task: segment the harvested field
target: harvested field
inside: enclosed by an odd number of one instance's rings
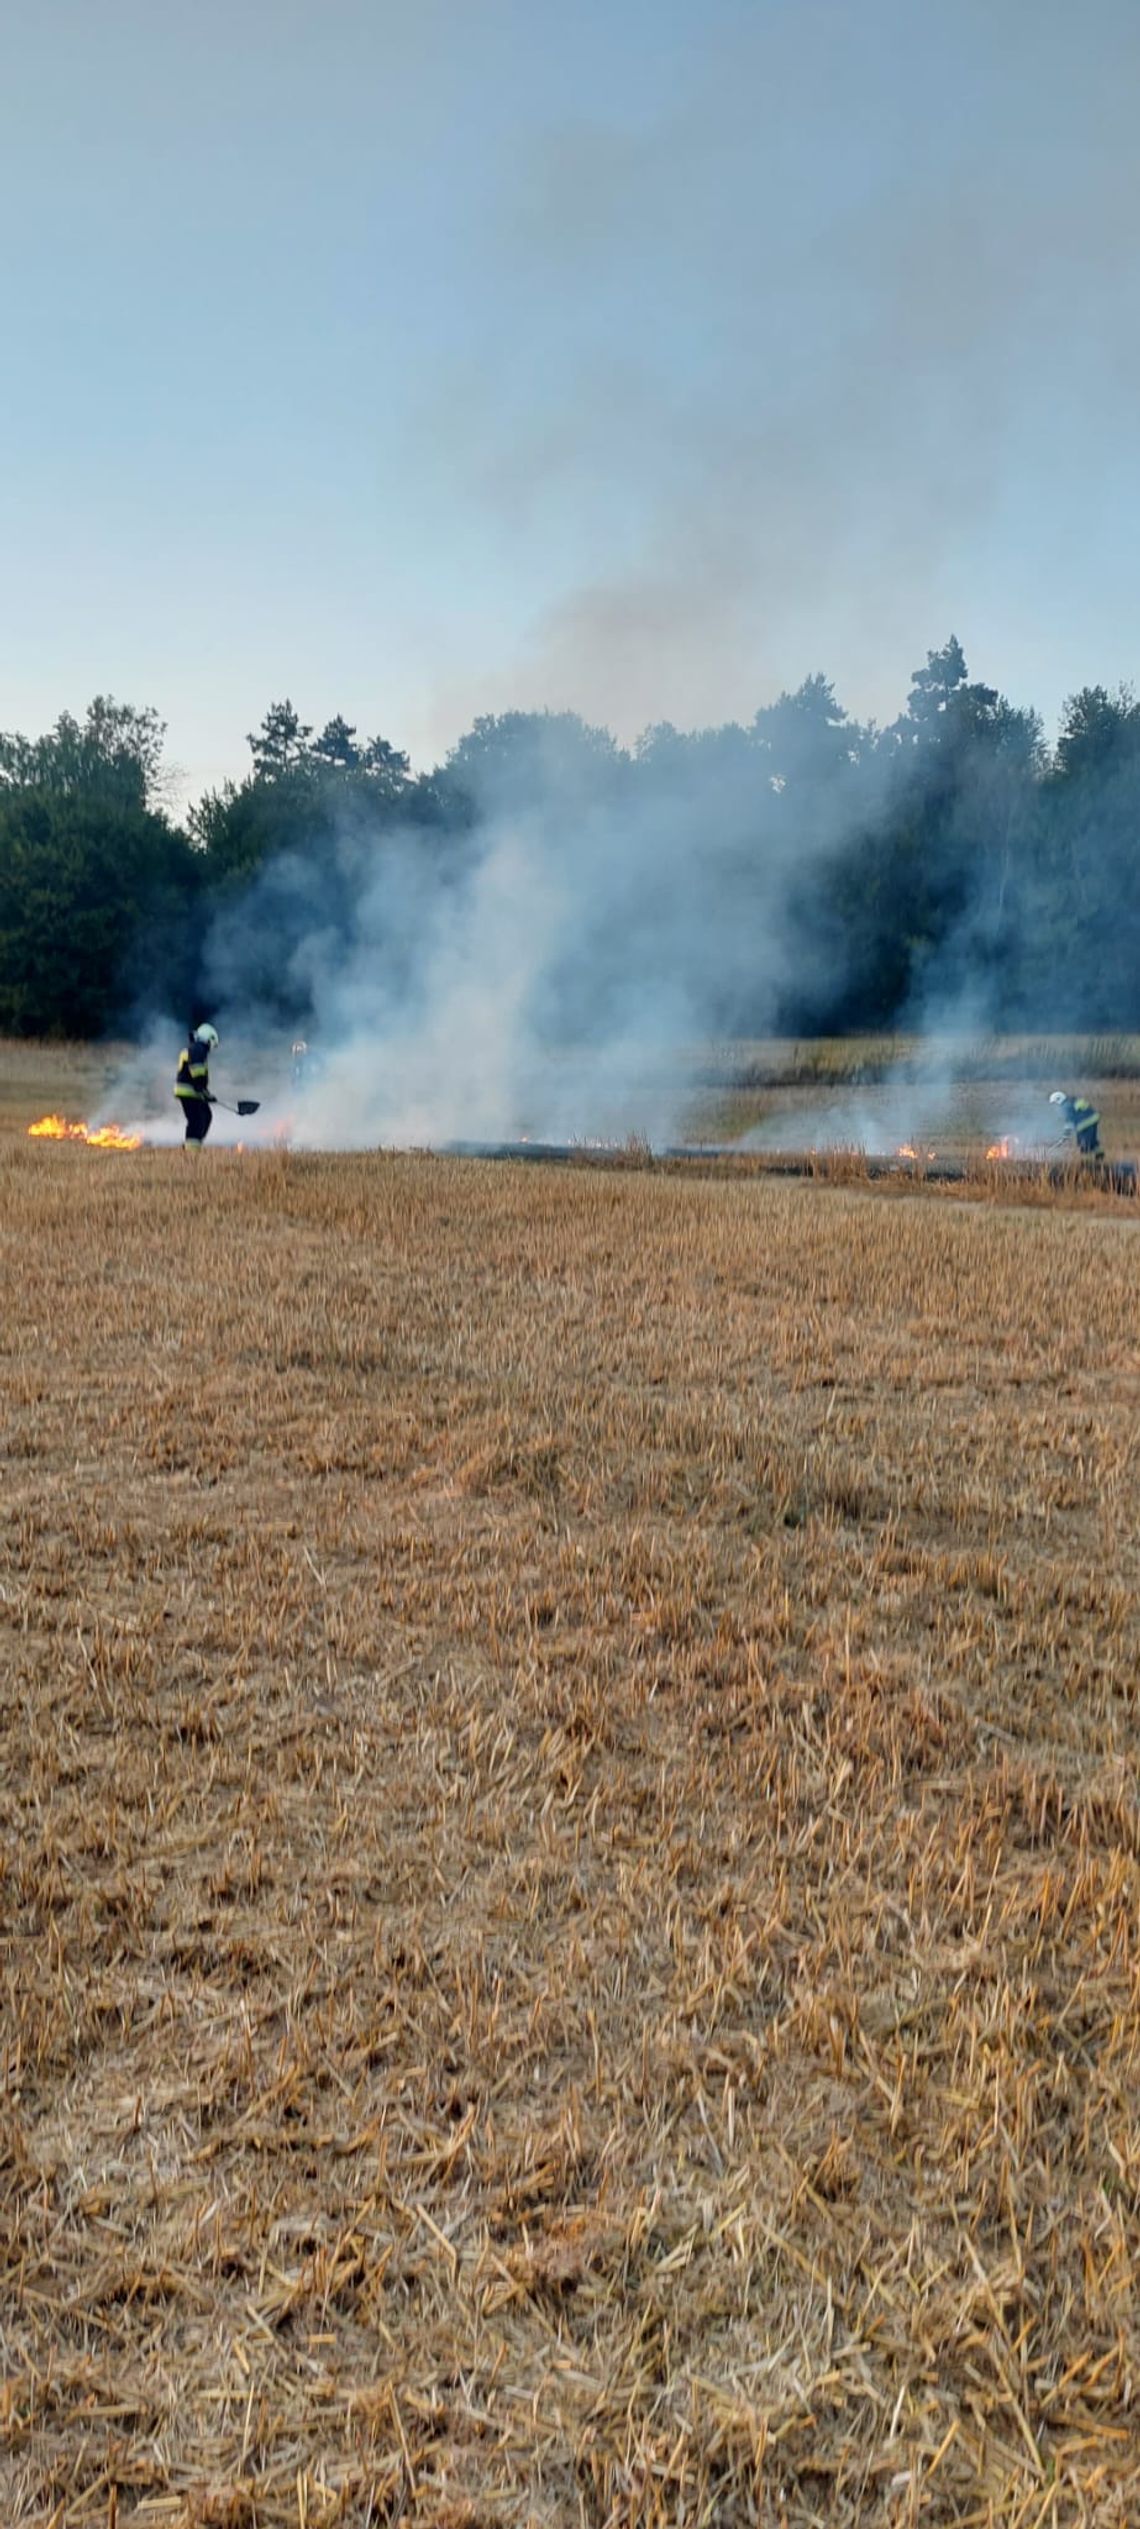
[[[57,1109],[76,1115],[91,1113],[108,1092],[127,1057],[127,1047],[94,1048],[83,1044],[0,1038],[0,1130],[25,1130],[43,1111]]]
[[[664,1138],[696,1146],[742,1144],[750,1161],[805,1151],[849,1160],[859,1149],[882,1156],[907,1143],[976,1169],[990,1146],[1008,1136],[1026,1159],[1057,1137],[1047,1090],[1061,1081],[1091,1097],[1100,1112],[1105,1151],[1115,1162],[1140,1158],[1140,1038],[1005,1038],[960,1045],[890,1036],[838,1040],[747,1042],[692,1050],[685,1071],[692,1084]],[[86,1046],[0,1040],[0,1130],[23,1131],[46,1112],[71,1117],[173,1127],[173,1044]],[[222,1068],[228,1098],[253,1087],[266,1103],[261,1121],[291,1105],[288,1045],[235,1041],[228,1030]],[[540,1094],[537,1116],[518,1115],[512,1130],[542,1142],[546,1134]],[[634,1129],[630,1147],[647,1148],[643,1134]],[[630,1122],[637,1125],[637,1094],[631,1091]],[[579,1149],[589,1148],[585,1116]]]
[[[0,1567],[3,2051],[0,2515],[15,2522],[263,2529],[374,2523],[970,2523],[1016,2529],[1137,2519],[1140,2215],[1140,1492],[1136,1205],[1027,1210],[811,1182],[381,1158],[101,1153],[0,1141],[4,1281]]]

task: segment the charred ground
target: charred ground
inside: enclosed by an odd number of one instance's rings
[[[829,1186],[375,1158],[92,1153],[1,1143],[5,1456],[0,1484],[0,1690],[3,1696],[3,2509],[12,2520],[268,2524],[382,2521],[1122,2522],[1135,2515],[1138,2208],[1140,1500],[1134,1206],[1027,1211]]]

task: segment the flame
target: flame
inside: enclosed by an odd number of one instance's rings
[[[47,1115],[28,1127],[29,1137],[77,1141],[89,1147],[122,1150],[135,1150],[142,1146],[142,1134],[128,1134],[113,1122],[91,1131],[83,1122],[71,1122],[57,1115]]]
[[[135,1150],[142,1146],[143,1135],[126,1133],[117,1124],[111,1123],[92,1131],[86,1129],[84,1137],[88,1147],[127,1150]]]
[[[80,1138],[85,1138],[85,1128],[79,1124],[72,1124],[55,1115],[49,1115],[40,1119],[28,1128],[29,1137],[44,1137],[53,1139]]]
[[[937,1154],[933,1147],[920,1148],[911,1144],[903,1144],[896,1147],[895,1158],[923,1163],[933,1162]]]
[[[1009,1135],[1000,1139],[986,1149],[986,1161],[999,1161],[1008,1160],[1016,1156],[1017,1144],[1015,1138]]]

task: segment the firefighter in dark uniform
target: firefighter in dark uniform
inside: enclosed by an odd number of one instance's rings
[[[1087,1099],[1072,1097],[1058,1090],[1050,1094],[1050,1103],[1061,1111],[1066,1130],[1073,1134],[1078,1152],[1085,1158],[1103,1158],[1099,1132],[1100,1120],[1099,1113]]]
[[[186,1145],[203,1145],[210,1129],[213,1100],[209,1088],[209,1054],[218,1047],[219,1039],[212,1025],[205,1024],[192,1033],[180,1056],[174,1091],[184,1113]]]

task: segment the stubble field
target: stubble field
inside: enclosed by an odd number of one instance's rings
[[[3,2286],[0,2290],[0,2516],[19,2522],[323,2529],[330,2523],[987,2523],[1010,2529],[1138,2517],[1140,1489],[1135,1205],[1030,1210],[819,1184],[373,1157],[94,1152],[0,1141],[0,1577]]]

